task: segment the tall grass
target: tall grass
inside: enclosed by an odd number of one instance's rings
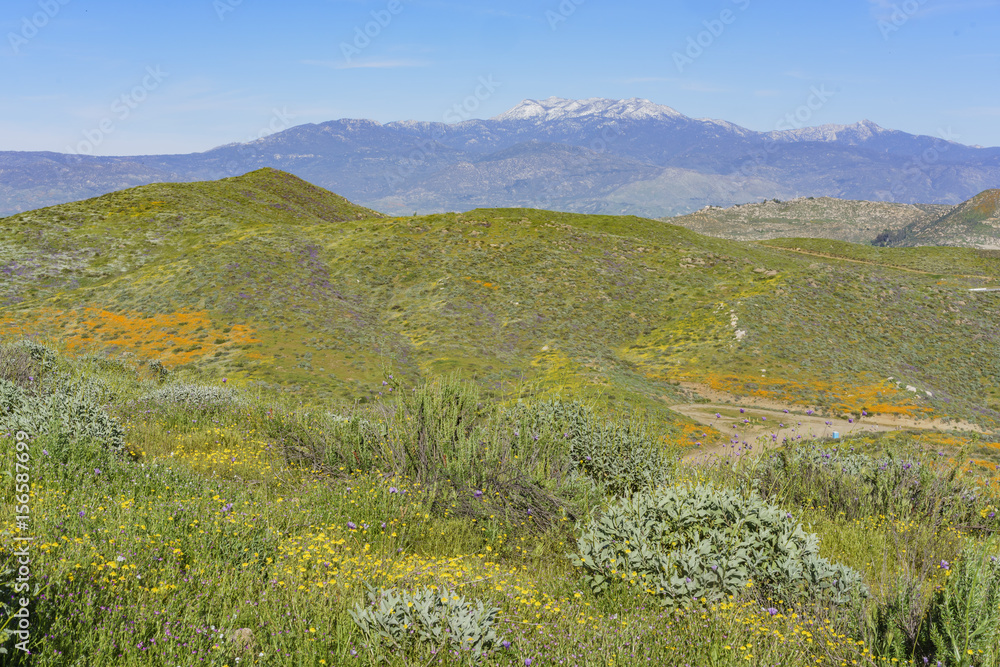
[[[728,600],[671,612],[625,581],[594,595],[567,557],[584,521],[602,515],[614,493],[600,475],[592,475],[573,457],[587,444],[634,442],[655,451],[638,422],[604,416],[572,402],[488,400],[477,386],[450,378],[408,387],[387,378],[384,403],[311,409],[260,392],[193,390],[182,376],[159,379],[144,366],[58,358],[51,369],[7,346],[0,349],[0,368],[9,383],[31,376],[40,396],[56,389],[58,371],[96,388],[83,396],[123,426],[128,457],[85,430],[54,429],[30,439],[32,565],[30,661],[5,640],[6,664],[144,666],[204,665],[468,664],[477,660],[470,652],[419,644],[401,653],[363,633],[350,616],[369,585],[408,592],[438,588],[499,609],[494,621],[498,642],[478,662],[502,665],[576,664],[753,665],[882,664],[893,656],[902,662],[986,665],[996,641],[978,628],[996,623],[992,547],[964,525],[991,526],[987,510],[996,500],[944,467],[927,467],[929,477],[858,477],[833,469],[788,471],[761,459],[719,469],[670,469],[673,479],[713,477],[726,488],[749,488],[755,479],[770,501],[800,515],[821,538],[821,554],[860,570],[874,596],[855,611],[770,597],[754,586]],[[15,565],[14,476],[0,481],[0,574]],[[1,614],[9,614],[18,600],[9,573],[0,578]],[[0,470],[15,471],[13,439],[1,433]],[[928,492],[911,490],[914,479]]]

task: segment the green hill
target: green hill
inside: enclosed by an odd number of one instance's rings
[[[913,222],[894,234],[887,234],[888,245],[905,246],[934,245],[944,245],[1000,249],[1000,189],[990,189],[983,192],[955,207],[951,211],[936,219]]]
[[[802,252],[804,240],[746,243],[706,237],[675,225],[634,217],[593,216],[526,209],[490,209],[416,217],[384,217],[279,171],[264,170],[216,182],[146,186],[2,219],[0,336],[28,333],[60,343],[71,352],[131,353],[195,377],[219,377],[293,391],[304,401],[367,400],[380,391],[383,372],[395,372],[410,380],[457,370],[497,393],[528,381],[535,389],[590,398],[612,409],[647,409],[677,423],[684,421],[664,407],[682,400],[680,381],[842,413],[872,411],[971,418],[991,427],[1000,422],[1000,301],[994,293],[968,293],[970,287],[997,284],[1000,258],[976,250],[940,249],[877,249],[841,244],[829,252]]]

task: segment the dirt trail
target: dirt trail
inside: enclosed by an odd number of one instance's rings
[[[981,279],[989,281],[994,278],[990,276],[981,276],[961,274],[945,274],[932,272],[876,262],[865,260],[852,259],[840,256],[805,250],[798,248],[789,248],[780,246],[776,246],[758,242],[762,247],[811,256],[848,262],[864,264],[901,271],[927,275],[948,275],[955,277],[977,279]]]
[[[956,420],[924,419],[883,415],[871,415],[852,422],[847,419],[806,414],[809,409],[802,406],[758,399],[743,399],[699,385],[684,384],[685,389],[694,390],[717,403],[690,403],[670,406],[671,410],[684,415],[701,424],[713,427],[727,436],[738,433],[741,442],[745,441],[757,447],[775,446],[785,439],[810,439],[831,437],[835,431],[842,437],[863,432],[879,432],[903,429],[913,429],[986,433],[976,425]],[[738,447],[725,443],[699,446],[686,454],[683,459],[690,462],[700,462],[735,451]]]

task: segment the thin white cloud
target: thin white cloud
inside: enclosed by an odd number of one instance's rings
[[[424,67],[429,64],[425,62],[409,60],[391,60],[350,62],[310,60],[301,60],[302,64],[317,66],[340,70],[353,69],[387,69],[413,67]]]
[[[792,78],[803,80],[814,80],[814,77],[801,70],[790,70],[782,73],[784,77],[785,76]]]

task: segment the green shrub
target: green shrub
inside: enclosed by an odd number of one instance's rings
[[[894,515],[901,516],[920,515],[939,525],[946,520],[962,523],[977,520],[980,507],[980,492],[962,478],[960,464],[945,468],[930,464],[918,457],[892,454],[877,456],[812,446],[799,449],[783,449],[771,455],[752,471],[754,487],[783,503],[799,505],[809,503],[816,507],[823,507],[832,515],[852,519],[864,516]]]
[[[666,483],[671,479],[675,461],[650,438],[645,427],[633,422],[619,422],[600,425],[580,434],[571,441],[570,456],[577,468],[614,496],[628,495]]]
[[[659,597],[663,604],[677,606],[697,600],[717,601],[742,592],[751,581],[764,593],[786,599],[806,598],[827,600],[836,604],[845,604],[856,595],[868,595],[858,572],[848,567],[831,563],[818,555],[818,537],[805,532],[791,514],[766,503],[754,494],[747,498],[735,492],[699,485],[647,490],[616,501],[604,513],[588,522],[577,542],[577,551],[571,558],[595,593],[603,591],[614,581],[630,582]]]
[[[0,378],[8,380],[22,387],[31,387],[44,371],[40,365],[23,345],[2,345],[0,349]]]
[[[521,440],[526,444],[536,434],[540,438],[549,437],[569,443],[594,429],[595,419],[592,411],[577,400],[546,399],[528,402],[520,401],[514,406],[502,412],[503,419],[507,421],[519,432]]]
[[[935,659],[940,660],[951,667],[985,667],[1000,664],[1000,559],[994,542],[968,545],[955,564],[942,563],[941,567],[950,573],[944,586],[939,587],[932,598],[925,623],[924,646],[933,646]]]
[[[610,495],[625,495],[666,483],[672,476],[675,461],[651,438],[645,425],[634,421],[601,422],[592,411],[578,401],[545,400],[526,404],[520,403],[505,415],[515,426],[516,441],[519,452],[546,449],[556,452],[564,465],[568,459],[576,471],[588,477]]]
[[[56,352],[49,347],[35,342],[28,339],[22,339],[19,344],[28,352],[32,359],[39,363],[44,370],[51,370],[55,368],[57,357]]]
[[[385,423],[378,423],[357,415],[346,416],[328,413],[319,425],[324,435],[324,451],[326,463],[333,468],[344,466],[350,469],[373,469],[384,463],[385,448],[384,443],[389,435]]]
[[[129,364],[123,359],[108,358],[108,357],[96,354],[91,354],[84,357],[82,360],[88,362],[98,369],[120,375],[130,380],[136,379],[136,370],[134,366]]]
[[[436,590],[426,587],[412,593],[395,589],[374,589],[369,586],[367,605],[358,604],[348,613],[370,642],[378,642],[394,650],[407,650],[419,643],[429,644],[433,648],[449,648],[463,650],[481,656],[495,648],[497,641],[494,624],[500,608],[486,607],[480,600],[475,606],[446,588]]]
[[[155,378],[161,382],[166,380],[170,374],[170,371],[164,366],[160,360],[150,360],[147,365],[149,369],[153,372]]]

